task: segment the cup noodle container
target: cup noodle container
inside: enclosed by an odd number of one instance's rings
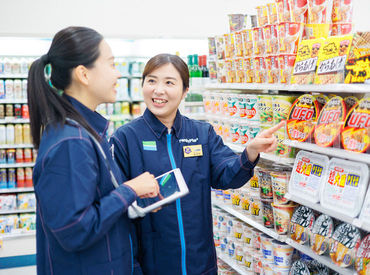
[[[273,200],[274,204],[287,204],[289,201],[285,198],[285,194],[287,193],[290,176],[291,173],[286,171],[273,171],[270,173],[272,186],[273,196]]]
[[[278,33],[279,49],[279,53],[282,54],[292,54],[297,52],[299,43],[302,39],[303,36],[304,24],[300,23],[287,22],[283,22],[278,24]]]
[[[292,21],[291,14],[290,9],[291,11],[289,0],[276,0],[275,3],[276,1],[278,16],[278,21],[281,22],[290,22]]]
[[[253,32],[253,45],[254,55],[257,56],[261,56],[265,54],[266,48],[266,47],[263,34],[263,28],[261,27],[257,27],[259,28],[254,28],[252,34]]]
[[[242,57],[244,56],[243,47],[242,31],[238,31],[234,33],[234,37],[235,51],[235,58]]]
[[[272,243],[273,248],[274,266],[274,274],[278,274],[283,275],[288,274],[292,264],[292,259],[294,248],[285,243],[277,241],[278,240],[273,240]]]
[[[279,67],[279,57],[276,55],[270,55],[265,57],[265,61],[267,77],[267,83],[279,83],[279,78],[280,74]]]
[[[227,254],[228,238],[227,232],[220,231],[219,233],[220,235],[220,253],[222,253],[226,255]]]
[[[370,268],[370,235],[367,235],[361,242],[359,249],[357,250],[355,264],[355,268],[357,272],[357,274],[361,275],[365,275],[369,274]]]
[[[230,128],[231,142],[234,144],[240,144],[240,138],[239,129],[240,125],[239,124],[239,120],[237,119],[231,121]]]
[[[245,83],[246,81],[245,77],[244,64],[244,58],[240,57],[234,59],[235,69],[236,77],[235,82],[238,83]]]
[[[228,113],[229,117],[234,119],[238,117],[239,113],[238,106],[238,98],[237,94],[229,93],[231,94],[227,94]]]
[[[245,120],[241,119],[239,120],[239,128],[240,144],[242,145],[246,145],[249,141],[250,140],[248,134],[249,126],[249,122]]]
[[[231,199],[231,195],[233,191],[232,189],[227,189],[229,190],[223,190],[223,200],[224,204],[231,206],[232,204]]]
[[[252,244],[254,251],[254,253],[262,256],[261,238],[262,232],[254,228],[252,228]]]
[[[291,268],[289,272],[289,275],[309,275],[311,274],[309,269],[304,260],[298,260],[293,263]]]
[[[257,275],[261,275],[265,273],[263,273],[263,269],[262,260],[263,256],[258,254],[253,254],[253,266],[254,274]]]
[[[239,31],[243,29],[244,29],[245,25],[245,17],[248,15],[240,14],[230,14],[228,15],[229,19],[229,24],[230,32],[234,32]]]
[[[273,113],[272,100],[272,96],[270,95],[258,95],[258,108],[260,116],[260,123],[263,125],[272,125],[273,123]]]
[[[244,58],[243,65],[243,69],[245,73],[245,79],[246,83],[253,83],[255,80],[254,62],[254,58],[252,57],[246,57],[248,58]]]
[[[251,214],[251,198],[249,190],[247,190],[243,189],[241,192],[241,210],[244,215],[250,216]]]
[[[230,59],[234,58],[235,54],[235,45],[234,47],[235,39],[234,33],[227,33],[229,34],[224,34],[225,51],[225,59]]]
[[[292,21],[298,23],[307,23],[308,7],[308,5],[307,0],[289,0],[290,4],[290,9]]]
[[[252,227],[247,224],[243,223],[243,245],[246,249],[247,248],[252,251],[254,250],[253,243],[253,227]]]
[[[334,225],[333,220],[330,216],[323,214],[316,219],[316,220],[310,234],[310,245],[313,252],[319,255],[321,255],[327,252],[329,248],[329,240],[332,236],[334,229]]]
[[[297,204],[291,203],[283,205],[278,205],[272,204],[273,208],[274,220],[274,225],[275,231],[279,234],[284,235],[288,233],[290,220],[293,214],[294,210],[297,206]]]
[[[304,39],[312,39],[325,38],[329,36],[331,27],[331,24],[305,24],[305,35]]]
[[[290,222],[290,227],[289,231],[291,239],[300,244],[304,244],[308,242],[309,238],[309,233],[310,233],[314,223],[314,215],[313,210],[305,206],[299,206],[294,212]]]
[[[266,67],[264,57],[260,56],[256,56],[254,59],[255,77],[254,83],[266,83],[267,81]]]
[[[229,258],[234,259],[235,259],[235,255],[236,245],[235,238],[229,236],[228,239],[227,250],[227,254]]]
[[[275,240],[271,237],[265,234],[262,234],[261,237],[261,243],[263,258],[262,262],[264,263],[273,264],[274,260],[273,252],[273,248],[272,241]]]
[[[224,117],[228,116],[228,108],[227,93],[220,92],[222,93],[219,94],[220,106],[220,115],[222,118],[226,118]]]
[[[351,34],[353,29],[353,24],[351,23],[334,23],[336,24],[332,24],[331,27],[330,35],[333,36],[339,36]]]
[[[352,22],[353,11],[353,7],[352,0],[333,0],[332,20],[333,23],[345,23]]]
[[[263,34],[266,46],[266,48],[265,50],[266,54],[277,54],[279,50],[278,43],[277,29],[277,24],[273,24],[271,25],[267,25],[263,27]]]
[[[226,73],[225,60],[218,60],[216,64],[217,66],[217,77],[218,83],[226,83]]]
[[[261,198],[266,199],[271,199],[273,198],[272,187],[270,172],[270,170],[260,168],[255,171],[258,177],[258,181],[260,186],[260,194]]]
[[[272,97],[273,113],[273,121],[274,125],[275,125],[288,118],[289,112],[290,109],[295,100],[296,100],[297,96],[285,95],[276,95]]]
[[[263,224],[263,219],[262,202],[260,196],[252,196],[250,199],[251,204],[250,205],[251,218],[259,223]]]
[[[263,219],[264,226],[267,228],[273,228],[274,226],[273,211],[272,204],[273,200],[269,199],[261,199],[262,203]]]
[[[236,220],[234,221],[233,232],[233,237],[234,237],[236,242],[241,243],[243,243],[244,239],[243,232],[244,231],[243,222],[239,221],[240,220]]]
[[[258,177],[256,173],[257,170],[261,169],[260,167],[256,167],[255,169],[255,173],[252,178],[248,181],[248,185],[251,196],[258,196],[260,193],[260,186]]]
[[[277,148],[275,152],[276,155],[283,158],[294,158],[295,156],[296,149],[293,147],[288,146],[284,144],[284,140],[287,139],[286,129],[280,129],[274,133],[277,140]]]
[[[280,83],[285,84],[290,84],[290,82],[292,71],[293,70],[296,57],[296,54],[279,54],[278,58],[279,70],[280,74],[279,77]]]
[[[257,17],[257,21],[258,27],[262,27],[268,24],[269,24],[268,9],[267,5],[256,6]]]
[[[242,267],[244,266],[244,250],[243,243],[235,242],[235,260],[237,264],[238,265]]]
[[[236,73],[234,60],[231,58],[229,59],[225,59],[226,78],[226,83],[236,83]]]
[[[231,196],[232,206],[233,208],[238,210],[241,209],[241,189],[238,189],[234,190],[234,191]]]
[[[313,24],[331,23],[332,12],[333,4],[333,0],[308,0],[308,23]]]
[[[247,29],[240,32],[242,33],[243,51],[245,57],[252,57],[254,53],[253,44],[253,30],[251,29]]]
[[[269,23],[272,24],[277,24],[278,22],[278,18],[277,5],[274,1],[273,3],[268,3],[267,5],[268,13]]]
[[[225,144],[226,143],[231,142],[231,134],[230,129],[231,125],[230,120],[229,118],[223,118],[222,120],[221,118],[222,132],[222,138]]]

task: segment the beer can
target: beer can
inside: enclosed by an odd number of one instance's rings
[[[15,118],[22,118],[22,108],[21,104],[14,104],[14,114]]]
[[[20,188],[24,187],[25,185],[25,173],[24,168],[17,168],[17,187]]]
[[[5,90],[5,81],[0,79],[0,99],[4,99],[6,97]]]
[[[16,184],[16,173],[14,168],[9,168],[8,171],[8,188],[15,188]]]
[[[0,125],[0,144],[6,144],[6,126],[4,125]]]
[[[7,188],[7,173],[6,169],[2,168],[1,170],[0,168],[0,188]]]
[[[27,104],[23,104],[22,107],[22,118],[27,119],[29,118],[29,108]]]
[[[7,144],[14,144],[14,125],[12,124],[7,124],[6,129],[6,140]]]
[[[13,106],[13,104],[6,104],[6,109],[5,116],[8,117],[14,117]]]
[[[23,124],[23,142],[26,144],[31,144],[30,126],[29,124]]]
[[[14,80],[14,99],[22,99],[22,81],[18,79]]]
[[[5,98],[10,99],[14,99],[14,81],[10,79],[6,79],[8,80],[5,80]]]
[[[23,149],[19,148],[17,148],[16,151],[16,163],[20,163],[24,162],[24,158]]]
[[[25,148],[24,150],[24,154],[23,156],[24,162],[28,163],[33,161],[32,156],[32,152],[30,148]]]
[[[15,127],[15,144],[22,144],[23,142],[23,128],[22,124],[16,124]]]
[[[27,83],[28,83],[27,79],[23,79],[22,82],[22,99],[27,100]]]
[[[7,159],[7,163],[10,164],[14,164],[15,162],[15,149],[7,149],[6,151]]]
[[[0,164],[6,164],[6,150],[4,149],[0,149]]]
[[[25,187],[31,187],[33,186],[32,179],[32,169],[31,167],[27,167],[26,169],[25,167]]]
[[[4,104],[0,104],[0,119],[4,119],[5,117],[5,105]]]

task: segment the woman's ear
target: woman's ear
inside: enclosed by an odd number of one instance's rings
[[[87,86],[89,84],[88,69],[84,66],[82,65],[76,66],[73,70],[72,74],[74,79],[80,83]]]
[[[182,100],[185,98],[189,90],[189,87],[188,89],[187,87],[185,91],[183,91]]]

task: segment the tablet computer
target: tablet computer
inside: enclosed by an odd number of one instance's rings
[[[158,182],[160,190],[160,194],[154,198],[146,198],[142,199],[140,198],[131,205],[128,210],[128,214],[131,219],[144,216],[148,213],[156,209],[174,201],[177,199],[182,197],[189,193],[187,185],[179,168],[176,168],[161,175],[155,178]]]

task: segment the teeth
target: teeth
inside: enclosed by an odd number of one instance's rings
[[[167,101],[165,100],[158,99],[154,99],[152,100],[156,103],[162,104],[160,103],[164,103]]]

